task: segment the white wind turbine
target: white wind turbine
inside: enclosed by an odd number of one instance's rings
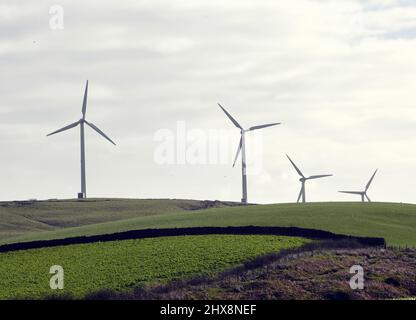
[[[84,125],[86,124],[106,139],[114,145],[116,145],[109,137],[96,126],[92,123],[86,121],[85,117],[86,117],[87,102],[88,88],[88,80],[87,80],[85,89],[83,102],[82,109],[82,118],[79,120],[69,125],[51,133],[46,136],[50,136],[73,128],[80,126],[80,134],[81,156],[81,193],[78,194],[78,198],[83,199],[81,198],[86,198],[86,179],[85,156],[85,144]]]
[[[302,197],[302,202],[305,203],[306,201],[306,187],[305,185],[307,180],[310,180],[322,178],[332,176],[332,174],[318,175],[314,175],[309,177],[305,177],[298,167],[295,164],[288,155],[286,155],[289,160],[297,172],[301,177],[299,180],[301,183],[302,184],[301,188],[297,201],[298,204],[300,200]]]
[[[242,197],[241,201],[245,206],[248,202],[247,193],[247,185],[246,162],[246,158],[245,137],[245,133],[251,131],[277,125],[281,123],[274,123],[262,125],[255,126],[248,129],[244,129],[222,106],[218,103],[219,106],[224,112],[231,121],[240,131],[241,136],[233,166],[234,167],[241,151],[242,157]]]
[[[366,186],[364,191],[339,191],[340,193],[351,194],[360,195],[361,197],[361,201],[364,202],[365,202],[365,198],[369,201],[367,202],[371,202],[371,199],[368,197],[367,192],[378,170],[379,169],[377,169],[372,176]]]

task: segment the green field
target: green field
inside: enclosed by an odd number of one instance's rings
[[[64,269],[64,289],[59,294],[81,298],[87,294],[103,289],[112,289],[118,291],[127,291],[146,283],[161,282],[166,282],[170,280],[187,278],[196,275],[212,275],[239,264],[260,255],[302,245],[310,241],[299,238],[268,236],[250,236],[211,235],[207,236],[190,236],[118,241],[102,243],[75,245],[12,252],[0,254],[0,299],[21,298],[40,298],[54,294],[49,285],[50,274],[49,270],[52,265],[61,265]]]
[[[2,243],[70,237],[82,235],[90,235],[110,233],[137,229],[208,226],[246,226],[250,225],[263,226],[293,226],[326,230],[343,234],[362,236],[373,236],[385,238],[389,245],[404,246],[416,246],[416,205],[392,203],[358,203],[348,202],[344,203],[331,202],[327,203],[289,204],[262,205],[239,207],[228,207],[194,211],[170,212],[162,211],[157,214],[128,219],[45,232],[30,233],[19,237],[0,240]],[[118,215],[120,210],[113,206],[114,215]]]

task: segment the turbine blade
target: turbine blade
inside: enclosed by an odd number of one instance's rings
[[[362,195],[363,193],[364,192],[352,191],[337,191],[340,193],[351,194],[358,195]]]
[[[364,194],[368,201],[371,202],[371,200],[366,193]]]
[[[243,130],[243,129],[239,123],[225,110],[226,109],[222,107],[221,104],[218,103],[219,106],[224,112],[227,116],[233,123],[236,127],[242,130]]]
[[[87,80],[84,94],[83,103],[82,109],[83,119],[85,119],[86,113],[87,104],[88,88],[88,80]]]
[[[78,124],[79,126],[79,121],[76,122],[64,127],[49,134],[46,136],[49,136],[65,131],[73,128],[77,126]]]
[[[233,164],[233,168],[235,165],[237,160],[242,148],[242,138],[241,136],[238,148],[235,159]]]
[[[249,128],[249,131],[251,131],[264,128],[274,126],[282,124],[280,123],[273,123],[271,124],[267,124],[263,125],[255,126]]]
[[[307,178],[306,178],[307,180],[316,179],[327,177],[333,176],[332,174],[328,174],[326,175],[314,175]]]
[[[369,188],[378,170],[378,168],[374,173],[369,181],[366,186],[365,190],[366,192]]]
[[[304,176],[297,166],[295,164],[288,155],[286,155],[289,160],[292,164],[293,166],[300,176],[304,178]]]
[[[299,195],[297,201],[298,204],[300,200],[303,192],[304,185],[302,185]]]
[[[106,139],[111,143],[114,145],[116,145],[107,135],[96,126],[92,123],[90,123],[86,121],[84,122],[88,125],[94,130]]]

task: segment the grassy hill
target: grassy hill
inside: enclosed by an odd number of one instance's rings
[[[201,209],[212,206],[234,205],[236,204],[230,203],[189,200],[151,199],[90,199],[82,201],[70,200],[26,201],[0,202],[0,241],[13,237],[36,232],[49,231],[113,221],[124,220],[133,218],[149,216],[157,214],[169,214],[173,212],[178,212]]]
[[[409,246],[416,246],[416,205],[391,203],[322,203],[259,205],[242,207],[225,207],[193,211],[185,211],[179,203],[175,204],[180,208],[175,212],[175,207],[164,202],[163,206],[168,206],[169,210],[154,210],[152,214],[139,213],[139,209],[134,209],[134,202],[130,202],[132,206],[130,213],[123,217],[136,214],[137,217],[109,222],[92,224],[44,232],[28,233],[18,237],[3,238],[1,243],[61,238],[84,235],[93,235],[138,229],[207,226],[245,226],[249,225],[266,226],[293,226],[320,229],[350,235],[384,237],[390,245]],[[108,206],[104,203],[102,208],[108,215],[115,216],[122,215],[120,208],[125,200],[117,200],[121,202]],[[70,204],[67,212],[71,221],[72,218]],[[79,217],[78,211],[74,210],[75,217]],[[144,200],[127,200],[139,202]],[[31,213],[33,218],[36,213]]]

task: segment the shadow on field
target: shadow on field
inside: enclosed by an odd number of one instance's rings
[[[227,234],[225,235],[271,235],[282,236],[301,237],[316,240],[345,240],[354,242],[364,246],[381,246],[385,247],[386,243],[384,238],[348,236],[320,230],[292,227],[272,227],[250,226],[245,226],[241,227],[204,227],[182,228],[158,229],[152,229],[136,230],[117,233],[91,236],[85,236],[60,239],[35,241],[9,244],[0,246],[0,252],[4,252],[61,246],[79,244],[85,244],[99,242],[105,242],[136,239],[176,236],[199,235]]]

